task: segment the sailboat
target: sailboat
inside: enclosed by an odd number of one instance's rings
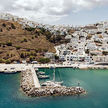
[[[54,65],[53,70],[54,68],[53,76],[53,80],[51,81],[46,81],[46,82],[41,84],[41,86],[51,86],[55,87],[60,86],[63,84],[63,81],[59,82],[55,81],[55,69],[56,67]]]

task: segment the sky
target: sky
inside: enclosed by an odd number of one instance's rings
[[[74,25],[83,25],[96,23],[96,22],[108,20],[108,0],[0,0],[0,12],[3,13],[8,13],[21,17],[27,18],[36,22],[47,24],[57,24]]]

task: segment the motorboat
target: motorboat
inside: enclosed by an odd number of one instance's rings
[[[48,81],[46,82],[41,84],[41,86],[48,86],[55,87],[60,86],[64,83],[62,82],[58,82]]]
[[[49,79],[51,77],[48,75],[38,75],[38,78],[41,79]]]
[[[45,72],[38,72],[37,75],[45,75]]]

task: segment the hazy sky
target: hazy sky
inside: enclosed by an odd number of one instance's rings
[[[47,23],[52,24],[68,24],[81,25],[93,23],[100,21],[103,21],[108,19],[108,0],[0,0],[0,12],[4,12],[11,13],[20,17],[25,17],[31,20],[33,20],[37,22]]]

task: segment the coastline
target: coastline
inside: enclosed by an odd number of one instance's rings
[[[3,73],[12,74],[24,71],[27,69],[31,67],[34,67],[35,69],[42,68],[49,68],[53,67],[60,68],[77,68],[82,70],[89,69],[108,69],[108,65],[93,65],[79,64],[66,65],[58,64],[0,64],[0,73]]]
[[[49,68],[55,66],[57,68],[70,68],[87,69],[108,69],[108,66],[100,65],[102,66],[98,65],[88,65],[80,64],[68,65],[52,64],[0,64],[0,72],[4,73],[12,74],[14,73],[21,72],[21,78],[20,85],[21,89],[24,93],[25,94],[28,96],[34,97],[49,96],[66,96],[75,95],[86,94],[86,91],[81,87],[77,87],[79,86],[73,87],[60,86],[54,87],[56,86],[50,86],[42,87],[40,86],[38,78],[35,72],[35,69],[42,68]],[[9,70],[13,69],[12,70],[12,71]],[[4,72],[3,71],[4,69]]]

